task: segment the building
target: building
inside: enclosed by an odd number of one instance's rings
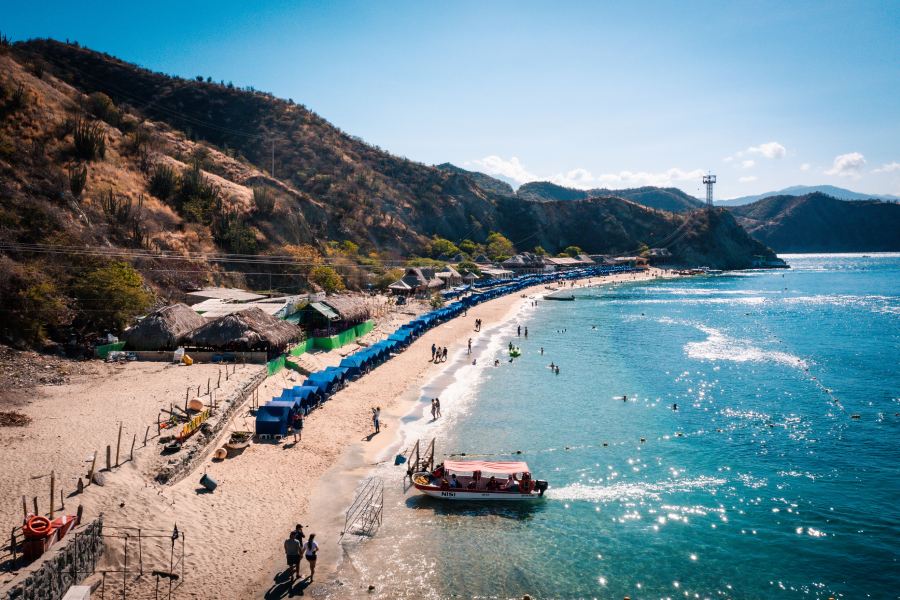
[[[187,292],[187,304],[192,306],[198,303],[208,300],[216,300],[232,302],[250,302],[266,298],[265,295],[253,293],[246,290],[236,288],[214,287],[206,287],[199,290]]]
[[[459,285],[463,282],[462,276],[453,266],[448,264],[445,270],[435,273],[436,277],[442,280],[446,287],[451,287]]]
[[[529,274],[537,274],[552,271],[554,267],[546,262],[545,257],[527,252],[517,254],[502,262],[503,268],[513,271],[516,275]]]
[[[573,269],[595,264],[593,260],[588,256],[583,254],[576,258],[565,256],[567,257],[547,257],[544,259],[546,264],[551,266],[558,271]]]
[[[388,286],[391,291],[396,294],[403,294],[408,295],[426,293],[438,290],[445,286],[445,282],[436,276],[434,269],[425,267],[411,267],[406,269],[404,276],[398,281]],[[459,276],[458,271],[455,275]]]

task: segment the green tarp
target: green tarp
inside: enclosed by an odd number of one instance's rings
[[[332,336],[310,338],[297,345],[289,351],[288,355],[281,356],[266,363],[269,377],[278,372],[286,366],[285,361],[286,356],[298,356],[314,348],[325,350],[332,350],[343,346],[368,333],[374,329],[374,320],[370,319],[349,329]]]
[[[121,341],[115,343],[103,345],[95,347],[95,355],[96,357],[105,359],[110,351],[120,351],[125,347],[126,341]]]

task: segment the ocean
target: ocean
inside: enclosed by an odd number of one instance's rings
[[[575,290],[575,302],[538,302],[477,347],[478,366],[459,356],[459,369],[423,390],[423,396],[441,395],[444,416],[433,424],[424,404],[407,418],[407,440],[437,438],[437,453],[527,461],[536,477],[551,482],[545,499],[523,506],[442,503],[402,489],[402,468],[386,464],[375,470],[386,486],[384,524],[375,536],[346,544],[345,577],[375,585],[377,597],[470,598],[520,598],[527,593],[540,598],[899,598],[900,589],[900,254],[788,256],[791,270],[741,272],[686,279],[632,283]],[[524,353],[510,364],[505,345],[512,340]],[[528,326],[529,338],[515,336],[516,325]],[[550,361],[561,366],[558,376],[548,368]]]

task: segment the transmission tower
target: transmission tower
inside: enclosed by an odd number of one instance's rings
[[[706,202],[707,208],[713,208],[713,188],[716,181],[716,176],[713,174],[709,174],[703,177],[702,181],[706,188]]]

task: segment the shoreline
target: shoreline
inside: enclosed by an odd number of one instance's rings
[[[446,328],[454,329],[452,341],[439,344],[459,348],[441,370],[423,378],[420,374],[406,377],[402,390],[395,394],[387,407],[382,407],[382,427],[388,430],[389,436],[376,436],[368,443],[360,441],[349,444],[338,459],[319,477],[313,486],[308,509],[301,519],[307,533],[314,532],[320,540],[325,530],[328,544],[340,534],[344,524],[344,514],[361,483],[374,475],[375,470],[413,442],[412,429],[433,423],[425,414],[425,399],[441,395],[453,383],[470,382],[476,371],[467,377],[465,371],[470,365],[465,347],[467,337],[473,338],[473,356],[479,359],[481,367],[488,366],[480,359],[503,328],[510,326],[517,316],[532,308],[531,301],[564,289],[584,289],[612,284],[680,278],[657,269],[651,269],[645,272],[575,280],[574,285],[554,286],[556,290],[548,290],[545,285],[531,286],[513,295],[501,297],[472,308],[467,316],[461,315],[428,332],[410,345],[401,355],[419,352],[425,359],[430,333]],[[337,552],[322,552],[324,560],[318,561],[316,582],[328,588],[326,595],[340,591],[342,597],[366,591],[346,587],[349,572],[355,570],[346,550],[342,545]],[[472,330],[471,322],[478,317],[479,308],[489,309],[496,318],[478,334]],[[261,597],[262,581],[253,588],[253,597]],[[277,562],[273,562],[273,569],[283,569],[283,557],[279,556]],[[424,409],[422,415],[415,414],[420,406]],[[315,528],[306,528],[307,523],[315,523]],[[371,374],[360,380],[364,385]],[[462,370],[463,379],[457,378]]]

